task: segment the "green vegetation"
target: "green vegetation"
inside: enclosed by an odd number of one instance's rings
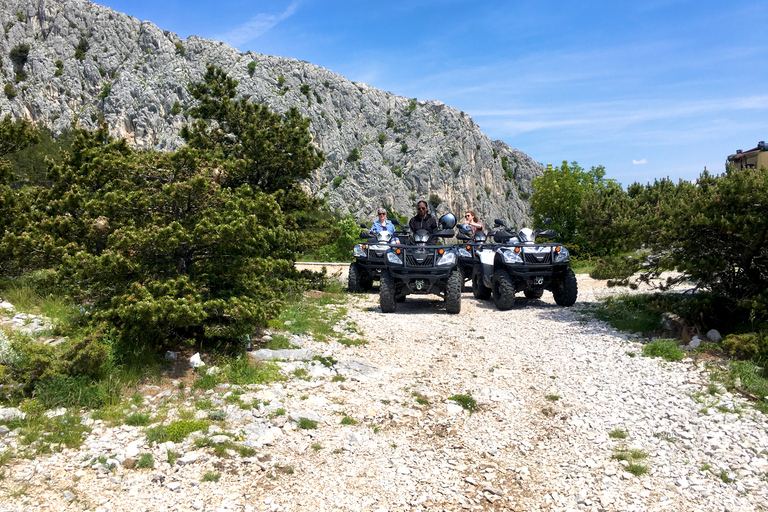
[[[81,38],[79,41],[75,51],[75,57],[77,60],[84,61],[85,55],[89,48],[89,44],[86,38]]]
[[[347,161],[352,162],[356,162],[360,160],[360,153],[359,149],[355,147],[350,152],[347,158]]]
[[[627,433],[624,431],[620,429],[615,429],[612,431],[608,433],[609,437],[615,439],[624,439],[627,437]]]
[[[247,67],[249,75],[252,76],[253,76],[257,67],[257,66],[256,62],[252,61],[250,62],[249,62]]]
[[[10,83],[6,83],[4,87],[4,93],[6,97],[10,100],[11,100],[16,97],[16,92],[14,86]]]
[[[317,428],[317,423],[316,421],[301,417],[297,425],[299,429],[308,430],[312,430]]]
[[[185,439],[190,433],[198,431],[206,431],[211,424],[206,421],[177,420],[172,422],[167,426],[161,425],[147,429],[146,434],[148,443],[154,443],[161,444],[168,441],[179,443]]]
[[[472,413],[479,409],[476,401],[471,395],[465,394],[458,394],[450,397],[447,399],[458,403],[464,409]]]
[[[205,473],[204,474],[201,479],[202,482],[217,482],[219,481],[221,477],[221,473],[219,472],[211,472],[209,471]]]
[[[666,340],[658,339],[644,346],[643,349],[642,355],[648,357],[659,357],[667,361],[681,361],[685,356],[685,352],[677,347],[677,344],[672,340]]]
[[[183,44],[180,42],[178,41],[174,43],[174,44],[177,50],[177,51],[180,55],[184,55],[185,51]]]

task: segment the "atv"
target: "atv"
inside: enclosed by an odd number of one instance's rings
[[[425,230],[419,230],[411,234],[406,244],[390,245],[385,255],[386,269],[381,272],[380,297],[380,305],[383,312],[388,313],[395,311],[397,302],[403,302],[408,294],[435,294],[444,296],[447,312],[454,314],[459,313],[461,308],[461,297],[462,281],[457,250],[453,245],[429,245],[430,238],[452,238],[455,234],[456,218],[451,212],[442,216],[439,221],[439,229],[429,233]]]
[[[483,231],[479,231],[473,235],[471,228],[468,224],[459,224],[458,228],[459,233],[456,237],[458,242],[457,246],[457,250],[459,258],[459,267],[462,274],[462,278],[463,286],[466,288],[468,282],[471,287],[471,283],[475,267],[479,261],[476,254],[478,250],[485,246],[487,241],[487,236]]]
[[[386,269],[385,254],[393,237],[405,233],[398,231],[391,233],[385,230],[378,233],[372,233],[364,223],[359,226],[367,231],[360,232],[360,238],[365,240],[365,243],[357,244],[353,247],[353,256],[355,260],[350,264],[348,278],[348,292],[355,293],[372,290],[374,280],[379,280],[382,270]],[[390,220],[396,228],[401,226],[397,219]]]
[[[495,226],[500,229],[493,233],[496,244],[486,246],[477,251],[478,262],[475,267],[473,277],[473,293],[476,298],[488,299],[492,296],[498,310],[507,310],[515,306],[516,294],[522,291],[527,299],[538,299],[542,297],[545,290],[551,291],[556,303],[561,306],[570,307],[575,303],[578,293],[577,281],[574,272],[569,268],[570,256],[568,250],[563,245],[555,243],[536,243],[536,237],[553,238],[557,234],[552,230],[534,230],[524,228],[514,234],[501,219],[495,219]],[[552,219],[546,219],[544,224],[549,224]]]

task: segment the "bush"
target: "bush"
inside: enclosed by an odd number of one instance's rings
[[[180,55],[184,55],[185,51],[183,44],[180,42],[178,41],[174,43],[177,50]]]
[[[89,48],[89,44],[86,38],[81,38],[79,41],[75,51],[75,58],[81,61],[85,59],[85,55]]]
[[[359,161],[360,157],[360,152],[358,148],[353,148],[350,152],[347,158],[347,161],[351,162],[355,162]]]
[[[726,335],[722,343],[725,351],[734,356],[744,359],[754,359],[763,361],[768,360],[768,332],[761,332],[757,333],[737,334]]]
[[[14,65],[14,69],[16,73],[19,73],[27,61],[30,49],[30,44],[18,44],[11,49],[9,56]]]
[[[255,72],[257,66],[256,62],[252,61],[250,61],[247,67],[249,75],[253,76]]]
[[[436,194],[431,194],[429,197],[428,201],[432,208],[435,209],[442,203],[442,199]]]
[[[10,83],[6,83],[4,87],[4,92],[6,97],[10,100],[16,97],[16,92],[14,86]]]

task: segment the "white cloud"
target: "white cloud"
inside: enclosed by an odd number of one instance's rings
[[[294,14],[298,8],[300,2],[293,2],[288,6],[286,10],[278,14],[270,14],[260,13],[245,23],[223,34],[213,36],[213,39],[222,41],[231,46],[236,47],[253,40],[259,37],[281,22],[285,20]]]
[[[648,164],[647,159],[643,158],[644,159],[638,160],[633,159],[632,162],[635,165],[639,165]]]

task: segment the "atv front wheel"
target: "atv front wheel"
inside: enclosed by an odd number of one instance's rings
[[[553,291],[553,296],[555,301],[559,306],[570,307],[576,302],[578,291],[577,279],[573,271],[569,267],[566,271],[564,278],[559,282],[557,287]]]
[[[472,289],[474,297],[478,299],[485,300],[489,299],[491,296],[492,290],[483,284],[482,276],[480,272],[474,271],[472,278]]]
[[[460,271],[454,270],[449,276],[446,284],[445,297],[446,309],[448,313],[457,314],[461,311],[461,292],[463,284],[463,279]]]
[[[508,272],[503,269],[495,271],[492,282],[493,300],[498,310],[509,310],[515,305],[515,294],[516,290],[513,282]]]
[[[352,262],[349,267],[348,278],[348,291],[351,293],[359,293],[362,289],[361,284],[361,280],[363,269],[359,266],[357,262]]]
[[[383,271],[381,275],[380,284],[380,305],[382,312],[387,313],[394,312],[396,308],[395,288],[394,281],[389,271]]]

